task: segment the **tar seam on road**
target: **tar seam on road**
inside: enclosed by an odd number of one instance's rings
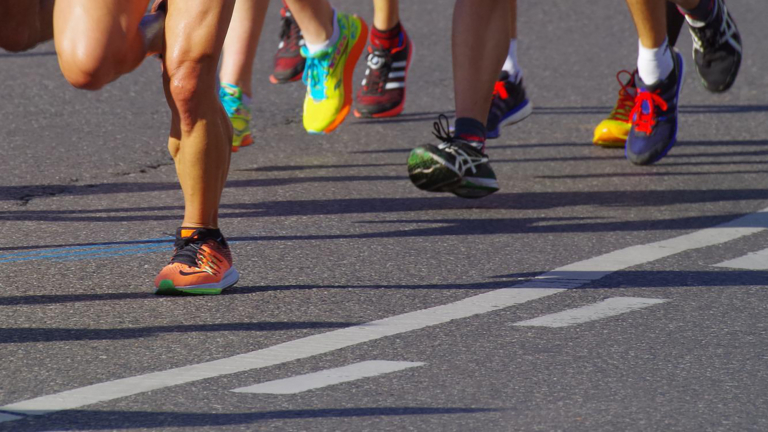
[[[369,360],[344,366],[262,383],[232,390],[233,392],[242,393],[267,394],[293,394],[365,378],[377,376],[424,365],[425,363],[417,362],[397,361]]]
[[[99,383],[14,403],[0,407],[2,411],[30,415],[42,415],[75,408],[214,377],[262,368],[302,359],[367,342],[513,306],[582,286],[617,271],[663,258],[686,251],[721,244],[768,229],[768,208],[726,223],[669,239],[643,245],[629,247],[555,269],[524,283],[488,292],[448,304],[402,314],[363,324],[297,339],[267,348],[208,362]]]

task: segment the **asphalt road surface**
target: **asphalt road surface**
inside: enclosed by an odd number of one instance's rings
[[[679,43],[688,67],[682,98],[679,143],[662,162],[650,167],[631,166],[621,150],[592,147],[591,130],[612,108],[618,88],[613,75],[635,64],[637,42],[625,4],[618,1],[522,1],[520,7],[520,56],[535,111],[529,119],[505,130],[488,148],[502,191],[479,201],[421,192],[407,180],[405,161],[410,148],[431,140],[432,120],[453,108],[450,56],[451,1],[403,1],[402,20],[417,47],[410,75],[406,110],[400,118],[378,121],[348,120],[334,135],[309,137],[301,126],[302,84],[275,86],[268,82],[279,23],[277,2],[272,3],[255,70],[255,145],[234,155],[220,223],[231,242],[242,279],[225,296],[161,298],[151,295],[154,276],[170,256],[171,237],[182,215],[182,198],[164,142],[169,121],[157,62],[152,60],[96,94],[74,90],[62,78],[50,43],[23,55],[0,54],[0,431],[144,430],[225,431],[469,431],[768,430],[768,291],[768,187],[768,50],[764,0],[735,0],[728,3],[743,35],[745,55],[740,76],[728,94],[714,95],[704,91],[692,67],[688,34]],[[335,6],[371,19],[370,1],[337,0]]]

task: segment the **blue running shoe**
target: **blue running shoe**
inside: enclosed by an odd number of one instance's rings
[[[652,85],[645,84],[639,76],[637,80],[637,94],[634,107],[630,115],[632,124],[625,147],[625,156],[632,163],[638,165],[647,165],[655,163],[665,156],[676,142],[678,122],[678,102],[684,75],[684,64],[682,56],[675,48],[671,48],[673,60],[673,70],[666,78]]]
[[[506,71],[502,71],[499,78],[494,87],[493,98],[486,125],[487,132],[486,139],[494,139],[500,137],[500,128],[520,122],[529,116],[532,112],[533,107],[526,95],[522,79],[512,81]]]

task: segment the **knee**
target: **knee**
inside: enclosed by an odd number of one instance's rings
[[[91,90],[99,90],[107,84],[113,79],[112,72],[112,68],[106,55],[99,54],[100,50],[89,47],[87,41],[63,41],[59,44],[57,40],[57,53],[62,73],[67,81],[73,86],[80,89]]]
[[[172,99],[170,103],[175,107],[178,113],[181,127],[183,131],[190,131],[205,112],[209,111],[212,106],[217,106],[218,102],[215,92],[216,80],[216,64],[212,64],[212,59],[197,59],[177,61],[170,59],[166,62],[168,77],[167,85],[169,86],[168,93]]]

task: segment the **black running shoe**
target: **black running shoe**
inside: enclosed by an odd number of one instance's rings
[[[500,128],[520,122],[529,116],[532,112],[533,106],[527,98],[523,83],[522,78],[517,81],[511,81],[509,75],[506,71],[502,71],[499,78],[494,87],[493,98],[486,125],[487,133],[486,138],[493,139],[500,137]]]
[[[408,168],[409,176],[413,184],[420,189],[432,192],[450,192],[464,198],[480,198],[498,191],[499,187],[494,173],[489,164],[489,157],[476,147],[483,144],[454,137],[448,131],[448,118],[442,114],[434,124],[435,131],[434,135],[443,142],[437,146],[430,144],[421,145],[412,150],[408,159]]]
[[[715,6],[714,16],[706,23],[698,22],[686,17],[693,42],[693,55],[697,71],[705,88],[712,92],[724,92],[732,86],[738,74],[742,58],[742,44],[740,34],[734,22],[727,9],[723,0],[715,0]]]
[[[637,165],[646,165],[651,164],[663,158],[676,142],[678,122],[678,102],[684,75],[684,63],[681,54],[674,48],[670,48],[673,59],[673,69],[666,78],[651,85],[646,85],[638,75],[636,82],[638,91],[635,101],[635,106],[630,114],[631,125],[625,148],[625,154],[628,160]]]

